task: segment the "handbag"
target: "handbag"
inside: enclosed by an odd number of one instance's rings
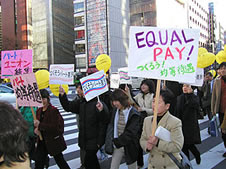
[[[210,135],[213,137],[218,137],[219,135],[219,128],[218,130],[219,126],[219,117],[217,116],[213,116],[212,120],[210,122]]]
[[[179,168],[180,169],[193,169],[192,165],[186,155],[181,151],[180,154],[182,158],[181,161],[178,161],[175,156],[171,153],[167,153],[168,155],[174,162]]]

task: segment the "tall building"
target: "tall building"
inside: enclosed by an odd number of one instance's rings
[[[86,36],[85,13],[85,1],[83,0],[74,0],[74,29],[75,33],[74,38],[74,43],[76,66],[76,71],[82,72],[86,72],[87,68],[87,63],[86,44]]]
[[[208,30],[209,36],[208,43],[207,47],[208,51],[213,52],[215,52],[216,38],[215,34],[216,24],[216,16],[214,14],[214,3],[212,2],[208,4],[209,11],[208,26]]]
[[[101,54],[108,54],[111,58],[112,62],[111,71],[112,72],[118,71],[118,68],[127,66],[128,53],[129,31],[129,0],[116,0],[112,1],[102,0],[74,0],[74,19],[75,23],[74,27],[75,33],[75,48],[76,66],[77,70],[86,71],[95,67],[95,61],[97,56]]]
[[[162,0],[130,0],[130,21],[131,25],[136,26],[155,26],[165,28],[187,28],[187,7],[185,2],[176,0],[166,0],[168,1]],[[180,13],[180,15],[177,14]]]
[[[133,26],[155,26],[157,25],[156,16],[156,0],[130,0],[130,25]]]
[[[2,51],[2,17],[1,6],[1,2],[0,4],[0,51]]]
[[[215,22],[217,23],[216,27],[215,31],[216,29],[216,52],[214,53],[218,53],[220,50],[224,49],[224,32],[225,32],[223,27],[220,22]]]
[[[32,35],[31,16],[31,0],[1,0],[2,23],[2,34],[3,50],[4,50],[26,49],[31,48],[32,42],[31,33]]]
[[[50,64],[65,64],[67,63],[74,64],[75,60],[73,50],[74,35],[73,26],[73,0],[32,0],[32,15],[33,37],[33,61],[34,59],[33,67],[41,67],[48,68]]]
[[[189,0],[188,5],[188,24],[189,28],[193,28],[198,29],[200,30],[200,34],[199,45],[201,47],[207,47],[208,39],[209,35],[208,34],[209,30],[208,29],[208,17],[209,15],[207,3],[204,1],[193,0]]]
[[[226,45],[226,31],[224,31],[224,45]]]

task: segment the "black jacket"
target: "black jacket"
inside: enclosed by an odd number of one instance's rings
[[[100,113],[96,107],[97,101],[97,99],[93,99],[87,102],[84,98],[76,99],[78,100],[68,101],[66,94],[62,95],[64,96],[59,96],[60,102],[64,109],[69,112],[75,112],[73,113],[79,114],[79,125],[80,123],[79,132],[79,141],[78,141],[80,148],[84,149],[85,150],[96,150],[101,147],[104,143],[105,141],[106,131],[109,120],[109,112],[107,107],[103,102],[104,108]]]
[[[182,122],[182,129],[184,137],[184,144],[200,144],[201,142],[200,134],[200,130],[198,122],[198,115],[200,112],[199,100],[198,96],[197,96],[192,93],[190,94],[181,94],[181,95],[177,97],[176,115]]]
[[[137,161],[139,145],[139,137],[140,137],[139,133],[140,127],[139,128],[140,117],[139,113],[134,109],[136,108],[132,108],[129,113],[128,120],[125,127],[124,132],[117,138],[113,138],[114,136],[114,121],[116,113],[116,109],[112,115],[111,121],[108,127],[108,132],[106,137],[105,148],[106,152],[110,154],[114,153],[113,152],[113,144],[118,148],[124,147],[125,153],[125,160],[127,164],[128,165],[133,163],[136,161]]]

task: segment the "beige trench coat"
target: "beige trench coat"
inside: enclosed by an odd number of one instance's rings
[[[182,148],[184,141],[184,139],[182,131],[182,125],[181,121],[177,118],[173,116],[168,112],[162,117],[157,126],[161,126],[168,130],[171,134],[171,142],[164,141],[159,139],[158,147],[155,146],[149,153],[148,165],[148,169],[175,169],[179,168],[176,165],[170,158],[166,153],[173,153],[174,156],[179,160],[181,160],[181,156],[179,154]],[[153,116],[151,116],[146,118],[145,117],[142,134],[140,140],[140,144],[144,151],[147,152],[146,150],[147,141],[150,136],[151,136],[152,126],[152,120]]]

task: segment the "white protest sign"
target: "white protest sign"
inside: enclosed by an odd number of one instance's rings
[[[108,91],[108,87],[105,75],[103,70],[102,70],[98,72],[97,72],[85,77],[80,79],[81,85],[82,83],[82,87],[86,100],[88,101]]]
[[[120,77],[118,73],[111,73],[110,78],[110,87],[113,88],[119,88],[119,81]]]
[[[128,67],[123,67],[125,68],[120,68],[119,67],[118,72],[120,76],[120,82],[118,83],[123,84],[132,84],[132,80],[130,76],[128,74]]]
[[[184,83],[189,84],[193,86],[201,87],[203,85],[204,77],[204,69],[202,68],[197,68],[196,72],[196,76],[195,83],[187,83],[183,81],[184,82],[179,82],[183,84]]]
[[[18,105],[21,106],[33,106],[42,107],[43,105],[41,95],[39,91],[38,84],[37,86],[36,78],[34,73],[30,73],[28,74],[19,75],[15,76],[11,76],[9,77],[16,96]]]
[[[54,64],[50,65],[50,77],[49,84],[75,84],[73,83],[74,77],[74,64]]]
[[[129,67],[129,76],[168,80],[181,82],[182,81],[190,83],[194,83],[196,76],[197,60],[198,52],[199,30],[195,29],[163,29],[155,27],[136,27],[132,26],[130,29],[130,39],[128,69]]]

